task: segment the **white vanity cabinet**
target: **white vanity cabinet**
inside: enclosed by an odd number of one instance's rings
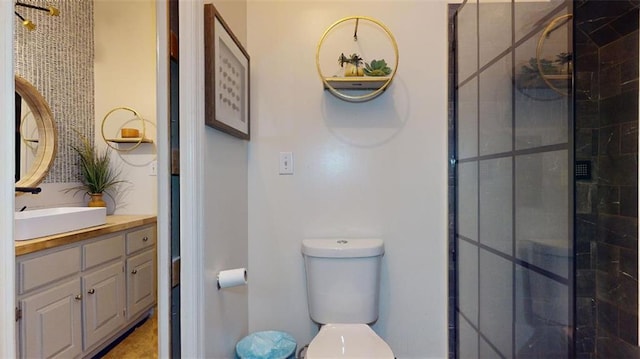
[[[122,334],[146,317],[156,303],[155,280],[155,223],[123,230],[75,241],[56,247],[34,251],[16,258],[17,271],[16,290],[18,351],[21,358],[82,358],[94,355]]]

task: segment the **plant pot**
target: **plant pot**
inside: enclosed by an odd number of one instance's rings
[[[88,207],[107,207],[106,203],[103,199],[103,193],[88,193],[91,198],[88,203]]]
[[[348,64],[345,64],[345,71],[344,73],[345,77],[365,76],[364,75],[364,68],[355,65],[350,63],[346,63]]]

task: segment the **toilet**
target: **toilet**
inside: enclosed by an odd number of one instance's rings
[[[384,245],[382,239],[305,239],[302,243],[302,253],[304,258],[307,284],[307,295],[310,318],[322,326],[309,345],[304,358],[309,359],[367,358],[372,359],[394,359],[394,355],[387,343],[374,332],[369,325],[377,320],[378,314],[381,263],[384,252]]]
[[[561,300],[569,295],[567,287],[545,277],[528,270],[524,272],[523,280],[524,288],[523,292],[529,296],[523,306],[528,323],[534,326],[570,326],[569,313],[570,313],[569,300]],[[522,240],[520,246],[521,258],[531,264],[564,278],[568,278],[569,270],[573,264],[568,241],[564,239],[533,239],[531,240]]]

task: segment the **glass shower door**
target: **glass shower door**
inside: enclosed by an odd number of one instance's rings
[[[455,151],[454,156],[456,183],[455,235],[457,356],[463,358],[536,358],[570,357],[573,352],[573,306],[572,302],[573,274],[573,207],[572,160],[571,69],[569,65],[571,49],[570,3],[565,1],[535,2],[504,2],[469,0],[460,7],[454,17],[456,58],[455,115]],[[552,21],[563,16],[550,28],[546,28]]]

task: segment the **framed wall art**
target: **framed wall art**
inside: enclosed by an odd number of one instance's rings
[[[249,91],[249,73],[250,57],[246,51],[212,4],[205,4],[204,19],[204,28],[205,82],[205,124],[236,137],[246,140],[250,140]]]

